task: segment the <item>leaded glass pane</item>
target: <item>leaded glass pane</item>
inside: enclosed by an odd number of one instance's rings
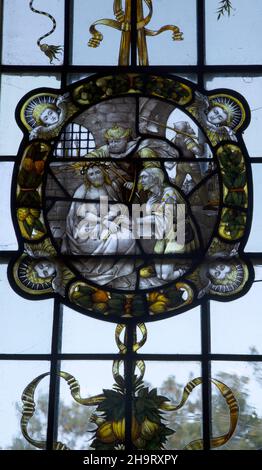
[[[149,62],[150,65],[178,65],[183,64],[192,65],[196,64],[197,59],[196,40],[196,0],[184,0],[183,2],[170,0],[158,0],[153,2],[153,13],[151,21],[147,27],[151,30],[157,31],[166,25],[173,25],[182,32],[182,40],[174,40],[175,33],[167,30],[155,37],[150,35],[146,36]],[[144,6],[144,15],[145,17],[148,9]]]
[[[262,56],[260,47],[257,47],[260,42],[262,37],[261,28],[262,5],[260,0],[253,0],[249,2],[245,0],[240,0],[229,2],[232,6],[231,12],[229,18],[226,12],[218,21],[217,16],[217,11],[221,3],[216,0],[205,0],[206,16],[206,60],[207,64],[239,64],[244,65],[261,63]],[[248,35],[248,39],[245,33],[246,31]]]
[[[11,186],[11,182],[13,171],[14,164],[10,162],[1,162],[0,172],[1,176],[0,195],[0,218],[5,221],[5,230],[1,230],[0,235],[0,251],[11,250],[16,250],[18,246],[16,237],[11,216],[10,207]]]
[[[1,382],[0,397],[0,447],[5,450],[36,450],[36,447],[26,441],[21,433],[20,424],[22,408],[21,397],[22,392],[29,382],[39,374],[44,373],[49,369],[49,362],[31,361],[5,361],[1,360],[0,365]],[[45,378],[39,386],[36,392],[35,398],[38,409],[28,429],[28,433],[33,439],[41,441],[44,450],[45,446],[47,427],[47,416],[49,383],[49,379]]]
[[[117,351],[114,339],[115,325],[111,323],[107,322],[102,323],[98,320],[86,317],[75,311],[67,307],[64,307],[63,312],[63,336],[62,351],[65,353],[116,353]]]
[[[246,74],[238,75],[225,74],[221,75],[208,75],[206,78],[206,87],[210,90],[217,88],[231,88],[237,91],[243,95],[249,104],[251,112],[251,120],[250,124],[243,134],[243,137],[248,150],[251,157],[261,157],[261,146],[260,141],[257,137],[260,131],[262,123],[262,79],[261,75],[255,74]]]
[[[259,164],[252,164],[252,171],[254,187],[254,196],[253,194],[254,201],[252,227],[251,231],[246,248],[246,250],[252,252],[261,251],[261,238],[262,224],[261,203],[262,193],[261,189],[262,177],[262,166]]]
[[[261,307],[257,300],[259,298],[261,287],[261,282],[253,284],[252,288],[243,298],[233,301],[228,309],[227,305],[216,302],[211,302],[211,325],[212,353],[231,354],[250,354],[252,353],[261,354],[262,350],[261,343],[260,326],[262,322],[261,317]]]
[[[4,0],[3,13],[3,53],[2,60],[4,64],[13,65],[48,65],[51,59],[52,65],[59,65],[63,63],[64,26],[64,0],[46,0],[42,6],[40,1],[30,0]],[[47,55],[47,43],[57,47],[54,58]]]
[[[196,308],[182,314],[171,319],[166,320],[163,322],[152,322],[147,325],[148,333],[148,337],[146,342],[141,351],[141,353],[162,354],[191,354],[200,353],[201,349],[200,338],[200,308]]]
[[[38,305],[23,298],[17,296],[17,295],[10,286],[7,277],[7,265],[1,264],[0,269],[1,312],[0,321],[0,353],[25,354],[32,354],[36,353],[47,354],[51,353],[51,342],[53,311],[53,304],[52,300],[44,300]]]
[[[1,155],[16,155],[22,135],[21,130],[19,129],[15,120],[15,111],[17,104],[23,95],[31,90],[32,88],[49,86],[55,88],[60,86],[60,80],[58,76],[46,75],[37,75],[23,74],[19,75],[13,74],[3,74],[1,78],[1,90],[0,113],[0,138],[1,144],[0,151]]]
[[[187,395],[184,405],[181,404],[184,387],[192,380],[201,376],[200,364],[196,362],[161,362],[147,361],[146,366],[145,379],[151,388],[157,387],[157,393],[169,399],[169,404],[174,407],[182,405],[178,410],[165,411],[164,416],[165,419],[164,424],[174,432],[167,436],[166,448],[172,450],[184,449],[196,440],[201,440],[202,436],[202,401],[201,396],[202,388],[202,384],[197,382],[192,383],[192,391]]]
[[[261,433],[260,431],[262,422],[261,395],[261,363],[255,362],[248,363],[246,362],[220,362],[212,362],[212,376],[227,384],[231,390],[238,403],[238,425],[233,437],[218,450],[259,450],[261,447]],[[223,435],[228,434],[230,414],[229,407],[226,403],[226,399],[222,397],[217,388],[212,387],[212,414],[213,436]],[[232,395],[228,394],[228,398],[231,399],[231,407],[233,404]],[[232,407],[231,410],[235,413],[237,409]]]

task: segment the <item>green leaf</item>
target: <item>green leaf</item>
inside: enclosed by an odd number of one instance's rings
[[[33,229],[33,227],[32,226],[28,226],[30,225],[25,221],[27,220],[24,220],[23,223],[25,229],[29,237],[31,237]]]
[[[38,230],[39,231],[44,233],[45,232],[45,228],[41,221],[39,219],[35,219],[34,222],[34,228]]]

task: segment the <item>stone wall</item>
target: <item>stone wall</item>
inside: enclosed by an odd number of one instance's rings
[[[104,135],[107,129],[117,124],[125,128],[131,128],[132,130],[133,136],[135,136],[136,101],[132,96],[112,99],[91,107],[89,110],[85,111],[74,120],[79,124],[84,126],[90,130],[94,137],[97,148],[98,147],[105,144],[105,140]]]

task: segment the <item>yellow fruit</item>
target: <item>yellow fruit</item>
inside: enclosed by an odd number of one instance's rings
[[[154,313],[158,314],[159,313],[164,313],[166,310],[166,303],[164,302],[159,301],[154,303],[150,306],[150,310]]]
[[[28,225],[33,226],[35,221],[35,219],[30,213],[26,218],[26,223],[27,221]]]
[[[19,221],[24,221],[27,217],[29,213],[29,209],[25,208],[19,208],[17,212],[17,214]]]
[[[34,208],[30,209],[30,214],[32,214],[35,218],[39,218],[40,214],[40,210],[36,209],[32,209]]]
[[[94,302],[103,303],[108,301],[108,295],[105,291],[101,290],[97,290],[96,292],[92,294],[92,301]]]
[[[122,420],[114,421],[113,420],[112,427],[113,431],[115,435],[118,440],[124,440],[125,438],[125,419],[123,418]]]
[[[150,293],[148,298],[149,300],[149,302],[154,303],[159,301],[168,303],[168,298],[163,294],[155,292],[151,293]]]
[[[156,302],[159,294],[157,292],[154,292],[150,293],[148,297],[150,303],[151,302]]]
[[[116,439],[112,429],[112,423],[107,421],[97,428],[96,435],[98,439],[105,443],[111,443],[115,441]]]
[[[125,418],[122,418],[124,419],[112,423],[113,431],[117,439],[123,441],[125,438]],[[132,441],[136,440],[139,437],[140,433],[141,427],[137,420],[134,417],[132,420],[131,433]]]
[[[169,302],[168,298],[164,295],[162,294],[158,294],[157,301],[159,301],[167,303]]]
[[[154,270],[152,266],[148,266],[148,267],[141,268],[140,271],[140,276],[144,278],[147,278],[152,276],[154,272]]]
[[[22,167],[27,171],[32,171],[34,167],[34,163],[32,159],[30,158],[24,158],[23,162],[22,163]]]
[[[151,421],[146,418],[143,422],[141,426],[141,435],[144,439],[149,440],[151,439],[154,434],[158,431],[159,427],[159,425],[158,424]]]
[[[101,312],[105,312],[107,309],[107,304],[105,303],[95,303],[94,308],[97,311]]]

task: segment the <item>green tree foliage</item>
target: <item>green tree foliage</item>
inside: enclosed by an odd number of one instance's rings
[[[58,440],[66,444],[70,449],[85,450],[89,448],[93,434],[91,431],[93,425],[89,424],[91,415],[95,408],[93,408],[82,406],[74,402],[69,405],[65,404],[61,400],[59,410]],[[45,436],[44,433],[46,429],[47,416],[48,400],[47,394],[40,394],[37,400],[35,416],[30,420],[29,429],[29,435],[33,437],[36,440],[44,440]],[[13,439],[9,449],[16,450],[35,450],[37,449],[28,443],[19,432]],[[21,404],[16,404],[18,416],[21,417]]]
[[[232,4],[230,0],[220,0],[219,3],[217,10],[217,18],[218,20],[223,16],[227,14],[229,17],[233,8]]]

